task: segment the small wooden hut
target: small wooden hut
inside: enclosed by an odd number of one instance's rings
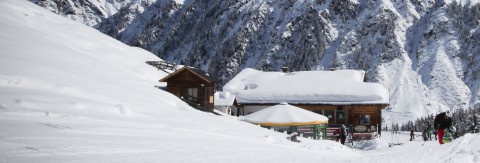
[[[214,92],[215,84],[217,81],[215,78],[211,77],[201,70],[185,66],[182,68],[161,79],[160,82],[167,82],[167,91],[177,96],[194,107],[201,110],[208,111],[213,111],[214,105]]]

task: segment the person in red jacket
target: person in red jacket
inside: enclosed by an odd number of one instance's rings
[[[445,111],[447,112],[443,112],[437,115],[436,116],[434,120],[434,127],[438,132],[438,139],[440,144],[444,144],[443,140],[444,132],[445,134],[445,129],[450,128],[448,127],[452,126],[452,115],[450,111]]]

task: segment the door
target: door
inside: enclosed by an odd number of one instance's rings
[[[336,124],[335,117],[335,110],[329,110],[325,109],[324,112],[324,116],[326,116],[329,120],[329,124]]]
[[[198,88],[188,88],[187,91],[187,100],[194,102],[198,102]]]

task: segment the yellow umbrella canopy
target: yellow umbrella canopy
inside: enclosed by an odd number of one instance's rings
[[[240,118],[240,120],[256,124],[263,126],[298,126],[313,125],[324,124],[328,123],[328,118],[324,116],[301,108],[284,103],[277,105],[261,110]]]

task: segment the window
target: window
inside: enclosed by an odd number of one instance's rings
[[[311,110],[314,112],[318,114],[319,114],[323,115],[323,111],[321,110]]]
[[[187,100],[192,101],[197,101],[198,95],[198,88],[188,88],[188,93]]]
[[[370,118],[371,120],[370,116],[371,115],[360,115],[360,124],[370,124]]]
[[[337,106],[336,114],[336,118],[337,124],[345,124],[346,122],[346,113],[343,108],[342,106]]]
[[[334,114],[334,110],[324,110],[324,116],[325,116],[329,119],[329,123],[335,123]]]
[[[345,124],[346,122],[346,113],[343,111],[337,111],[337,123],[340,124]]]

